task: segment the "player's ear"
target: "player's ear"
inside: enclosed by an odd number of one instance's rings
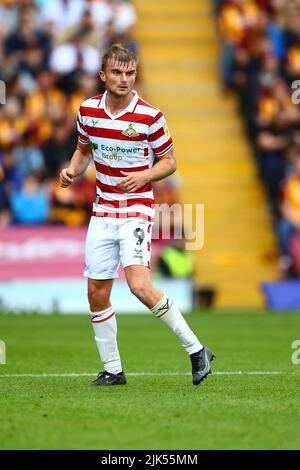
[[[104,83],[106,80],[106,76],[105,72],[101,70],[99,73],[100,80],[101,79]]]

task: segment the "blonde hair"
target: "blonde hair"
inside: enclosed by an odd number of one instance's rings
[[[138,59],[137,55],[133,52],[127,49],[120,44],[114,44],[106,51],[102,58],[102,70],[105,71],[108,63],[111,59],[122,64],[128,64],[133,63],[138,64]]]

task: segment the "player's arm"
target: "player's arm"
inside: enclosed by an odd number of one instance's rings
[[[167,177],[175,172],[177,166],[175,157],[172,149],[162,157],[160,157],[159,161],[151,168],[138,172],[127,172],[121,171],[124,177],[117,186],[120,189],[129,193],[134,192],[143,187],[147,183],[161,180]]]
[[[173,150],[174,149],[170,149],[164,156],[159,158],[159,159],[152,168],[148,170],[149,172],[149,182],[153,182],[161,180],[169,176],[175,172],[177,168],[177,165]]]
[[[92,158],[92,149],[91,144],[84,144],[78,141],[77,147],[72,157],[70,162],[69,167],[61,170],[60,175],[60,187],[67,187],[73,183],[75,178],[83,174],[86,170]]]

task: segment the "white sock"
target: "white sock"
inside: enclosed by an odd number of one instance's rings
[[[112,306],[104,310],[97,312],[90,312],[97,346],[101,360],[106,371],[115,374],[122,371],[122,367],[117,344],[117,326],[116,317]]]
[[[203,346],[199,341],[196,336],[193,332],[189,327],[185,320],[173,301],[173,300],[164,295],[164,297],[150,310],[156,317],[161,319],[178,337],[182,345],[186,350],[189,355],[199,351]]]

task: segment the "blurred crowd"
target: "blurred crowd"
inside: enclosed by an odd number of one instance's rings
[[[15,224],[35,224],[52,223],[76,226],[87,223],[95,194],[95,175],[92,167],[76,184],[67,189],[60,189],[57,178],[60,168],[66,165],[75,150],[77,141],[75,121],[80,103],[88,97],[98,94],[104,90],[98,75],[101,65],[101,59],[104,49],[117,42],[136,52],[139,46],[133,36],[133,29],[137,19],[136,12],[132,4],[124,0],[0,0],[0,92],[3,96],[5,86],[6,104],[0,95],[0,173],[0,227]]]
[[[0,97],[0,228],[15,225],[61,224],[77,227],[88,223],[95,195],[95,169],[92,163],[84,175],[68,188],[60,188],[58,178],[60,168],[67,166],[77,144],[76,117],[81,101],[105,91],[98,75],[104,50],[117,42],[138,54],[138,45],[133,33],[137,18],[133,4],[124,0],[0,0],[0,79],[6,88],[6,102]],[[167,276],[189,276],[192,272],[191,261],[185,256],[183,242],[179,241],[173,249],[168,242],[159,255],[158,271]],[[171,206],[179,201],[178,184],[174,176],[154,184],[155,203]],[[169,225],[170,239],[174,239],[174,228],[177,223],[171,213]],[[162,240],[162,220],[156,224],[157,239]],[[139,90],[141,86],[140,64],[135,89]]]
[[[238,97],[240,110],[244,118],[246,130],[250,140],[260,176],[265,187],[280,252],[279,268],[283,277],[300,276],[300,92],[300,0],[215,0],[218,19],[218,24],[222,45],[221,73],[224,90],[234,91]]]

